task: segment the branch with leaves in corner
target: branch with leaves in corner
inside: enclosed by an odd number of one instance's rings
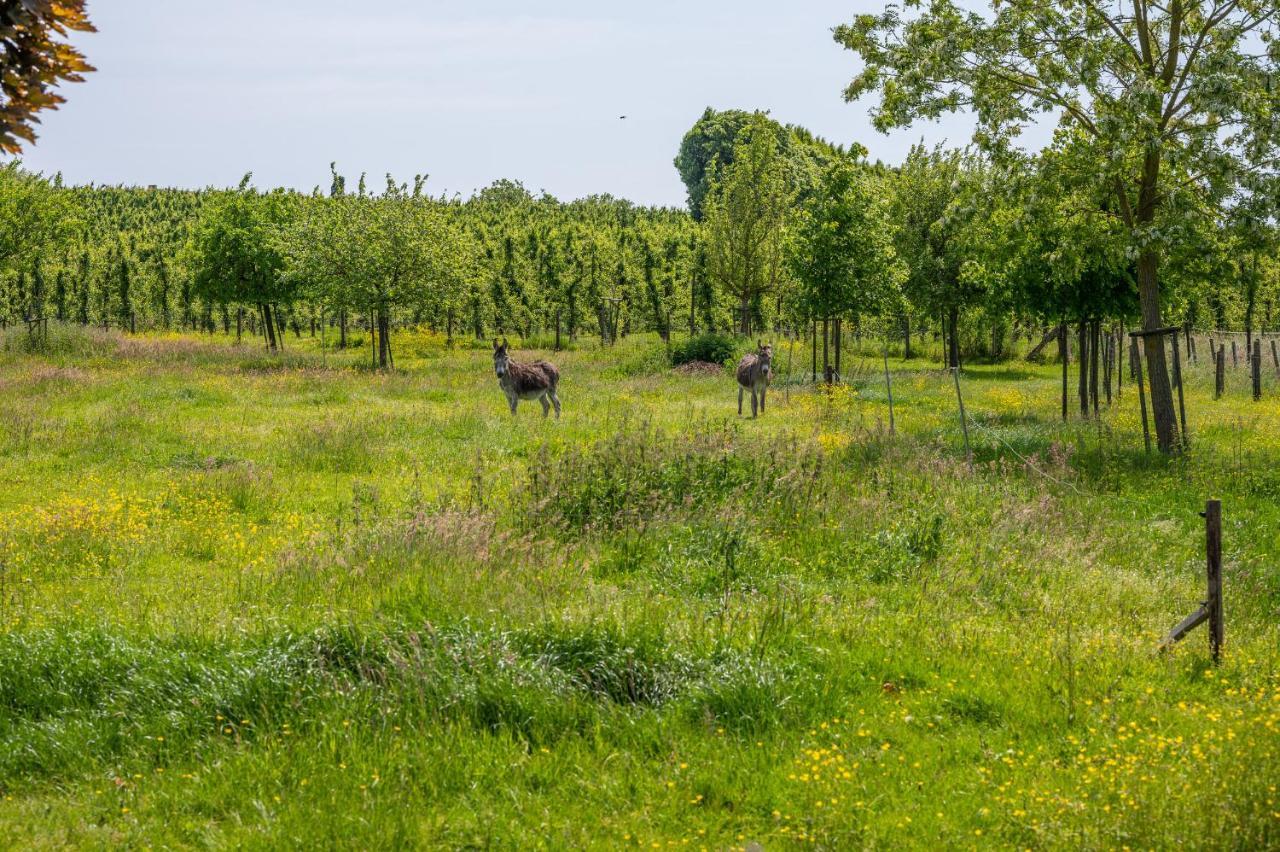
[[[34,144],[36,137],[32,126],[39,123],[38,112],[56,108],[66,100],[52,90],[61,82],[81,82],[84,74],[94,70],[79,51],[67,42],[70,32],[95,32],[81,0],[0,0],[0,97],[0,151],[13,155],[21,153],[23,140]]]

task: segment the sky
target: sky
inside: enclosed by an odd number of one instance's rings
[[[96,70],[82,83],[62,86],[67,103],[45,116],[23,160],[30,169],[62,173],[65,182],[201,187],[234,185],[249,170],[257,187],[328,188],[330,161],[352,178],[365,170],[376,187],[388,171],[401,181],[424,172],[432,194],[467,195],[503,177],[565,200],[603,192],[645,204],[683,206],[686,194],[672,163],[683,135],[706,107],[768,110],[779,121],[800,124],[834,142],[865,144],[873,158],[899,163],[913,142],[965,144],[972,124],[961,116],[883,136],[869,125],[869,99],[848,105],[840,93],[858,69],[857,57],[832,41],[831,27],[882,6],[883,0],[712,1],[512,0],[354,2],[345,0],[87,0],[98,33],[74,38]]]

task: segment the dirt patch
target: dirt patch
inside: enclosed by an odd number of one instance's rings
[[[720,376],[725,373],[725,369],[722,365],[703,361],[691,361],[674,368],[674,372],[681,375],[692,376]]]

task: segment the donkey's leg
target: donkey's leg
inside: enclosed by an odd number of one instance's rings
[[[558,419],[560,418],[561,410],[561,404],[555,389],[552,389],[549,394],[551,401],[554,405],[556,417]]]
[[[743,401],[744,389],[740,384],[739,388],[738,399],[738,415],[741,416],[743,412]]]
[[[538,398],[542,406],[544,419],[547,418],[551,406],[548,400],[548,394],[545,392]]]
[[[518,397],[514,395],[509,395],[508,399],[511,415],[515,417],[518,403]]]
[[[757,417],[757,393],[754,387],[751,388],[751,406],[753,419]]]
[[[760,400],[759,409],[761,414],[763,414],[765,410],[765,400],[766,396],[767,386],[765,386],[760,388]]]

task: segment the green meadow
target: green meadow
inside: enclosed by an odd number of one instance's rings
[[[845,352],[847,383],[828,389],[809,383],[805,345],[775,341],[776,378],[761,418],[740,418],[730,372],[672,370],[656,336],[635,336],[605,350],[586,338],[561,353],[518,344],[516,358],[549,357],[561,368],[562,420],[544,420],[537,402],[510,416],[493,374],[489,344],[418,332],[395,337],[395,371],[372,371],[367,339],[342,352],[290,334],[279,357],[214,336],[102,333],[55,326],[41,347],[11,328],[0,340],[0,839],[5,847],[482,848],[1277,848],[1280,839],[1280,381],[1269,369],[1261,402],[1251,400],[1245,368],[1228,369],[1228,394],[1216,401],[1206,360],[1186,371],[1189,451],[1170,458],[1144,452],[1134,384],[1094,419],[1080,417],[1072,371],[1071,421],[1062,423],[1058,364],[968,363],[961,376],[973,461],[967,462],[952,375],[938,368],[937,343],[909,362],[890,349],[895,431],[891,434],[879,342]],[[1160,637],[1204,598],[1204,501],[1223,500],[1226,643],[1221,665],[1212,665],[1204,627],[1161,654]]]

